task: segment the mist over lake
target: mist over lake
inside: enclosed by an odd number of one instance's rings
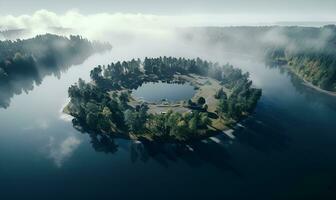
[[[210,22],[201,17],[172,17],[168,14],[113,14],[106,12],[91,14],[75,10],[60,14],[62,9],[35,11],[25,17],[18,15],[0,17],[0,41],[32,38],[39,34],[50,33],[67,37],[70,47],[78,47],[70,50],[76,58],[74,62],[63,48],[69,48],[63,43],[53,43],[52,53],[44,58],[48,51],[37,50],[30,54],[24,54],[29,47],[19,48],[20,54],[13,57],[5,56],[5,48],[1,49],[1,58],[5,57],[0,64],[0,106],[0,199],[7,199],[134,199],[271,199],[336,199],[335,147],[336,143],[336,98],[333,94],[334,82],[333,76],[324,76],[334,70],[333,51],[322,51],[335,44],[335,26],[326,26],[335,16],[322,5],[314,16],[322,16],[323,9],[329,14],[315,21],[328,21],[317,26],[310,24],[300,27],[274,26],[275,22],[266,26],[224,27],[216,22]],[[64,109],[70,101],[68,89],[81,79],[88,83],[92,82],[92,71],[99,65],[106,67],[112,63],[139,59],[165,57],[193,59],[200,58],[219,65],[230,64],[244,73],[248,72],[253,87],[262,89],[262,94],[253,112],[240,120],[226,132],[187,142],[167,143],[128,139],[89,131],[75,123],[72,116],[64,113]],[[136,89],[131,90],[134,97],[150,102],[176,102],[191,99],[197,91],[190,83],[164,83],[160,81],[144,83]],[[79,35],[89,42],[90,51],[85,51],[74,44],[69,35]],[[303,54],[309,51],[319,52],[324,67],[314,68],[317,64],[309,65],[310,54]],[[291,70],[291,63],[299,62],[299,56],[306,57],[307,70]],[[16,65],[17,58],[26,61],[30,55],[37,62],[29,65],[32,73],[27,73],[20,63]],[[329,81],[319,82],[310,69],[323,69],[319,77]],[[271,49],[274,60],[270,63],[265,61],[265,51]],[[309,21],[304,12],[296,19]],[[50,62],[55,58],[62,58],[62,62]],[[325,55],[330,55],[330,62],[325,61]],[[80,7],[87,12],[91,9]],[[209,5],[208,10],[216,10]],[[241,7],[248,8],[243,2]],[[332,1],[329,6],[335,6]],[[255,20],[252,25],[261,20]]]

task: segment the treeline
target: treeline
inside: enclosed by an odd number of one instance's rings
[[[125,130],[124,113],[122,113],[130,107],[127,105],[128,97],[126,93],[119,94],[115,92],[112,96],[108,93],[103,91],[95,85],[89,83],[85,83],[83,80],[79,79],[78,84],[71,86],[68,91],[69,96],[71,99],[71,103],[67,107],[69,113],[73,116],[79,121],[84,123],[88,129],[93,130],[97,130],[104,132],[121,132]]]
[[[111,89],[119,89],[126,88],[131,89],[136,88],[145,82],[156,81],[174,81],[174,75],[181,74],[187,74],[192,73],[205,76],[209,74],[217,76],[216,71],[213,70],[220,70],[218,64],[214,64],[210,62],[201,60],[200,58],[195,59],[191,59],[170,57],[160,57],[158,58],[145,58],[143,63],[141,60],[135,60],[112,63],[106,66],[99,66],[93,70],[92,70],[90,75],[92,79],[100,88]]]
[[[211,77],[219,81],[225,88],[229,88],[230,94],[225,94],[226,98],[221,95],[217,97],[221,99],[218,112],[222,117],[238,119],[245,114],[252,111],[261,95],[261,90],[253,88],[248,73],[244,73],[230,65],[221,65],[199,59],[193,59],[166,57],[160,57],[158,58],[147,58],[143,61],[134,59],[127,62],[120,62],[112,63],[106,66],[99,66],[93,69],[90,73],[93,83],[86,83],[82,80],[69,88],[69,96],[71,100],[70,104],[67,106],[66,111],[90,129],[95,131],[108,133],[129,132],[139,136],[144,136],[154,138],[181,140],[186,140],[201,136],[207,131],[210,121],[205,104],[205,100],[203,97],[199,98],[197,104],[202,109],[192,110],[192,112],[183,114],[172,112],[157,114],[149,114],[147,104],[138,105],[134,108],[129,105],[130,94],[129,89],[134,89],[146,82],[164,81],[169,82],[183,82],[179,75],[185,75],[194,74]],[[196,104],[189,100],[190,104]]]
[[[225,93],[221,87],[215,96],[219,101],[217,108],[217,114],[224,118],[230,118],[236,120],[238,120],[252,112],[256,106],[258,101],[261,97],[262,93],[261,89],[251,88],[251,82],[247,82],[239,81],[234,87],[230,96]]]
[[[221,65],[203,60],[199,58],[192,59],[169,57],[161,57],[157,58],[145,58],[143,64],[140,59],[123,62],[112,63],[106,66],[99,66],[91,71],[91,77],[99,88],[106,90],[135,89],[145,82],[162,81],[172,82],[173,81],[180,81],[174,79],[174,75],[181,74],[181,75],[194,74],[211,77],[219,81],[222,85],[230,90],[231,94],[225,99],[221,99],[218,111],[220,115],[235,119],[239,119],[243,116],[252,111],[253,111],[261,95],[261,90],[252,87],[252,82],[249,78],[249,73],[245,73],[229,64]]]
[[[27,91],[33,88],[34,84],[39,84],[42,80],[44,76],[51,74],[59,74],[62,70],[66,70],[69,66],[82,63],[87,58],[94,53],[103,51],[112,48],[108,43],[91,42],[79,36],[70,36],[69,38],[50,34],[46,34],[44,35],[39,35],[31,39],[11,41],[12,40],[0,41],[0,89],[1,93],[0,98],[0,106],[5,107],[9,105],[10,98],[15,94],[19,94],[23,90]]]
[[[216,79],[230,88],[233,88],[239,82],[248,83],[249,74],[245,73],[229,64],[221,65],[203,60],[199,58],[195,59],[191,59],[170,57],[161,57],[157,58],[145,58],[143,62],[134,59],[130,61],[112,63],[106,66],[98,66],[91,71],[90,76],[97,86],[104,89],[124,89],[126,88],[131,89],[136,88],[145,82],[160,81],[176,81],[173,75],[187,75],[191,73],[202,76],[207,76]]]
[[[34,60],[35,65],[40,65],[47,67],[59,66],[79,63],[85,58],[95,52],[98,52],[112,48],[108,43],[91,42],[80,36],[70,36],[69,38],[50,34],[46,34],[44,35],[39,35],[33,38],[24,40],[19,39],[15,41],[8,40],[4,41],[0,41],[0,59],[1,63],[0,67],[8,74],[15,71],[20,66],[14,65],[18,62],[23,62],[28,59],[27,66],[21,66],[22,68],[37,67],[35,66],[30,66],[30,60]]]
[[[266,55],[266,62],[270,65],[284,65],[288,63],[292,70],[302,78],[316,86],[329,91],[336,91],[336,68],[335,64],[336,46],[336,25],[327,25],[322,27],[285,26],[270,26],[250,27],[246,26],[238,27],[218,27],[198,28],[180,29],[180,33],[184,39],[194,42],[200,42],[212,48],[214,45],[223,47],[224,51],[231,52],[244,53],[255,56],[262,56]]]
[[[291,70],[300,77],[318,87],[327,90],[336,92],[336,25],[329,25],[319,28],[297,28],[297,32],[289,32],[288,37],[289,42],[282,44],[272,44],[265,48],[265,58],[267,64],[274,66],[288,64]]]
[[[292,69],[297,74],[305,80],[323,89],[336,92],[336,54],[331,55],[323,54],[310,54],[302,53],[300,54],[288,56],[288,62]]]
[[[209,47],[218,46],[222,47],[225,51],[230,52],[243,53],[255,56],[260,56],[270,47],[276,46],[280,48],[288,47],[293,48],[298,47],[308,49],[318,49],[322,47],[324,48],[325,41],[331,41],[330,43],[326,42],[328,46],[335,45],[336,39],[335,25],[328,25],[321,27],[288,26],[244,26],[222,27],[209,27],[187,28],[183,28],[179,29],[180,36],[187,41],[198,42],[203,43],[203,45],[208,45]]]
[[[70,87],[68,92],[71,99],[70,103],[66,108],[66,112],[75,117],[76,123],[80,123],[83,128],[101,133],[112,133],[116,135],[121,135],[130,132],[138,137],[144,137],[157,140],[175,140],[184,141],[199,137],[206,133],[210,120],[206,112],[199,112],[197,111],[183,114],[175,112],[169,111],[167,113],[155,114],[148,114],[148,104],[138,105],[134,108],[128,105],[130,94],[127,92],[104,92],[94,84],[86,83],[80,79],[77,84]]]
[[[304,50],[292,51],[285,48],[278,48],[276,47],[268,49],[266,56],[266,64],[275,66],[288,65],[292,71],[300,77],[318,87],[325,90],[336,92],[336,42],[333,49],[329,49],[311,50]]]

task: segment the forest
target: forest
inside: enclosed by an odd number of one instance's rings
[[[10,99],[14,94],[19,94],[23,91],[30,91],[34,86],[34,84],[39,85],[41,82],[44,76],[52,74],[59,75],[61,71],[68,69],[71,65],[80,64],[86,59],[94,53],[111,49],[111,47],[108,43],[92,42],[79,36],[74,36],[66,37],[49,34],[39,35],[33,38],[23,40],[19,39],[14,41],[10,40],[0,41],[0,107],[8,107]]]
[[[239,120],[253,111],[261,95],[261,90],[252,87],[252,83],[249,79],[249,74],[241,71],[228,64],[221,65],[197,58],[198,59],[192,59],[168,57],[161,57],[157,58],[145,58],[143,62],[139,59],[126,62],[120,62],[112,63],[106,66],[99,66],[93,69],[90,74],[93,82],[87,83],[80,79],[77,84],[71,86],[68,91],[71,100],[69,104],[65,109],[65,112],[75,117],[75,120],[87,128],[94,131],[106,133],[113,133],[117,135],[121,133],[131,133],[138,138],[142,136],[148,137],[152,139],[173,140],[184,141],[204,136],[208,130],[210,123],[209,114],[204,106],[205,101],[203,97],[200,97],[197,102],[188,101],[192,112],[184,113],[183,114],[170,111],[166,113],[156,114],[149,114],[146,103],[133,107],[128,104],[131,98],[129,90],[136,88],[147,82],[165,81],[168,82],[184,82],[179,77],[183,75],[195,74],[210,77],[219,81],[222,86],[230,90],[230,94],[226,94],[223,90],[219,90],[215,98],[220,100],[216,110],[218,116],[226,119]]]
[[[280,48],[276,47],[268,49],[266,56],[266,62],[268,65],[279,66],[288,65],[289,69],[303,79],[320,88],[329,91],[336,92],[336,56],[335,45],[334,49],[324,49],[312,51],[297,51],[293,52],[285,48]]]
[[[264,55],[265,51],[273,47],[284,48],[286,47],[293,50],[297,49],[306,50],[321,50],[319,49],[329,50],[335,46],[335,34],[336,25],[327,25],[322,27],[287,26],[243,26],[221,27],[206,27],[184,28],[178,29],[179,36],[187,41],[194,42],[199,42],[210,47],[218,46],[224,50],[230,52],[253,55],[253,56]]]
[[[285,27],[281,26],[237,27],[216,27],[200,28],[180,29],[181,36],[187,40],[193,42],[195,41],[202,42],[206,45],[212,46],[216,45],[228,52],[236,52],[240,54],[245,54],[264,57],[267,65],[284,65],[288,64],[291,70],[300,77],[305,80],[322,89],[335,92],[336,90],[336,25],[326,25],[322,27],[311,27],[295,26]]]

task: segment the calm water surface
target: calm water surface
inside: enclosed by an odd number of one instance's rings
[[[142,144],[124,140],[99,137],[76,131],[67,117],[62,115],[60,111],[67,101],[67,88],[81,77],[88,80],[90,69],[99,64],[136,57],[168,55],[177,56],[202,57],[202,52],[195,50],[191,53],[187,51],[177,53],[173,50],[159,51],[155,48],[138,56],[139,50],[117,47],[110,53],[93,56],[79,66],[74,66],[59,77],[49,76],[44,79],[41,84],[28,92],[12,97],[9,108],[0,110],[0,199],[9,199],[145,199],[281,199],[335,199],[336,187],[336,99],[319,93],[303,86],[299,80],[278,69],[265,67],[260,61],[249,58],[234,59],[230,56],[203,56],[203,58],[224,62],[228,61],[250,72],[255,85],[263,89],[263,95],[254,114],[243,122],[241,127],[237,128],[234,141],[224,135],[187,145],[166,145]]]
[[[170,102],[175,102],[183,100],[187,100],[193,97],[195,93],[194,87],[189,84],[166,83],[160,82],[156,83],[152,82],[149,82],[144,84],[135,90],[132,91],[132,93],[136,98],[146,100],[144,101],[153,102],[159,102],[165,99]]]

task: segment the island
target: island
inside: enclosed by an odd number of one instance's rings
[[[19,94],[24,91],[27,92],[33,89],[35,85],[39,85],[45,76],[50,75],[60,76],[61,72],[67,70],[70,66],[80,64],[90,56],[97,53],[112,49],[110,44],[94,41],[90,41],[80,36],[76,36],[72,35],[68,37],[61,36],[50,34],[45,34],[43,35],[37,35],[36,37],[27,39],[19,39],[14,41],[10,40],[0,41],[0,107],[6,108],[10,105],[10,100],[15,94]]]
[[[64,112],[74,117],[73,124],[78,129],[84,129],[99,134],[108,134],[129,139],[171,142],[183,142],[208,137],[222,132],[253,112],[261,95],[261,89],[254,88],[248,74],[228,64],[222,65],[197,58],[192,59],[169,57],[160,57],[158,58],[145,58],[143,62],[140,59],[113,63],[106,66],[98,66],[90,72],[91,82],[87,83],[81,79],[67,90],[71,101],[64,109]],[[195,93],[191,98],[177,102],[164,99],[158,102],[148,102],[134,96],[132,91],[147,83],[188,84],[194,87]]]

